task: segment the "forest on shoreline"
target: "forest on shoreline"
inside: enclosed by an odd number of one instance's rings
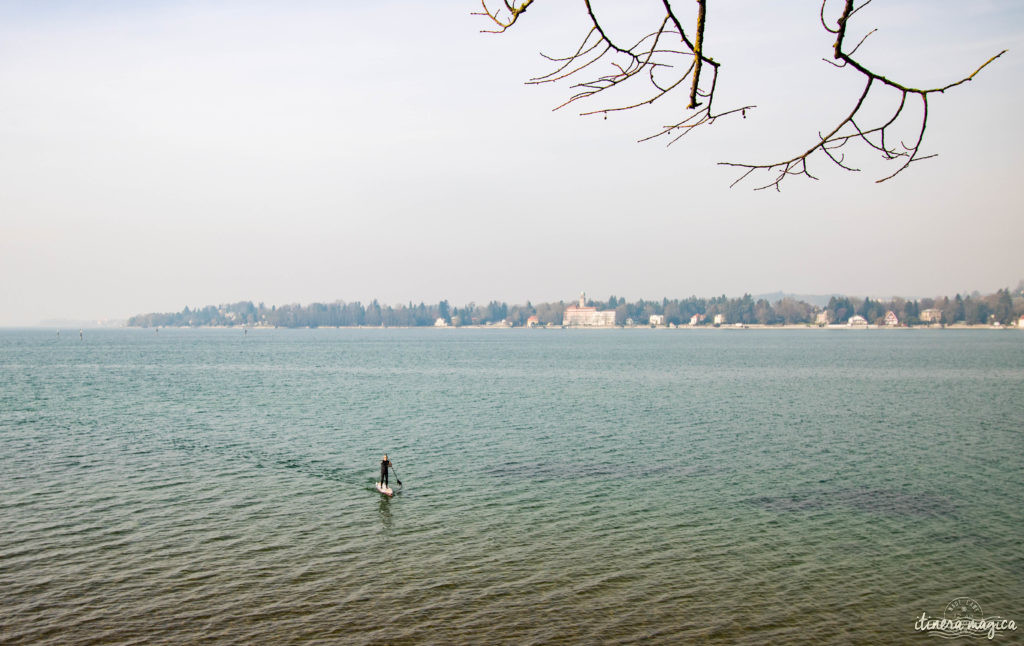
[[[784,297],[773,302],[747,294],[737,298],[720,297],[628,301],[612,295],[608,300],[587,300],[586,305],[602,310],[615,310],[617,325],[650,325],[653,317],[662,325],[758,325],[843,324],[858,315],[871,324],[883,324],[888,312],[894,312],[901,326],[941,323],[975,325],[995,324],[1012,325],[1024,315],[1024,288],[1024,284],[1015,290],[1003,289],[988,295],[974,294],[914,300],[898,298],[886,300],[833,295],[826,306],[818,307],[794,297]],[[423,327],[441,324],[457,327],[488,325],[525,326],[531,322],[545,326],[561,326],[567,303],[563,301],[516,305],[495,301],[482,305],[471,303],[455,307],[446,300],[433,304],[415,304],[383,305],[374,300],[369,303],[336,301],[331,303],[294,304],[273,306],[247,301],[197,308],[185,307],[181,312],[140,314],[130,318],[126,325],[136,327],[265,326],[294,328],[305,327]],[[934,318],[936,310],[942,314],[938,322]]]

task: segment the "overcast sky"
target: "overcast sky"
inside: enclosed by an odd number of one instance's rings
[[[863,173],[837,173],[820,158],[814,167],[822,181],[789,178],[780,193],[752,191],[758,177],[729,189],[737,174],[718,161],[762,162],[793,156],[847,114],[863,86],[859,75],[827,65],[832,39],[819,25],[817,3],[768,3],[752,0],[709,3],[706,52],[723,64],[717,107],[757,104],[746,118],[726,118],[674,145],[636,142],[682,111],[686,96],[671,97],[662,109],[603,118],[550,109],[571,95],[569,86],[527,86],[524,81],[551,69],[539,53],[568,54],[586,30],[582,2],[539,0],[506,35],[486,35],[474,0],[418,1],[95,1],[0,1],[0,325],[33,325],[48,319],[102,319],[244,300],[277,304],[380,299],[384,303],[572,300],[582,289],[596,297],[655,298],[774,292],[920,297],[1013,287],[1024,277],[1024,127],[1021,122],[1024,5],[1018,1],[877,0],[854,17],[857,36],[878,27],[859,53],[881,72],[915,86],[943,85],[966,75],[1002,48],[1011,50],[971,82],[932,99],[924,152],[940,154],[882,185],[873,183],[892,169],[862,153]],[[634,34],[645,13],[615,16],[615,27]]]

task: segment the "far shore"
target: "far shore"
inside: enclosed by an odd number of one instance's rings
[[[706,330],[845,330],[852,331],[875,330],[905,331],[914,330],[1023,330],[1018,326],[954,324],[950,325],[935,324],[910,326],[858,325],[835,324],[831,325],[798,324],[787,325],[734,324],[692,326],[688,325],[668,326],[635,325],[629,326],[564,326],[556,325],[527,327],[523,326],[497,325],[429,326],[339,326],[293,327],[262,325],[200,326],[179,326],[155,327],[119,326],[121,328],[130,328],[142,330],[209,329],[261,331],[283,329],[358,329],[362,330],[377,329],[430,329],[447,330],[470,329],[491,330],[516,329],[557,330]],[[119,329],[111,326],[84,327],[86,329]],[[47,329],[52,326],[27,326],[21,329]]]

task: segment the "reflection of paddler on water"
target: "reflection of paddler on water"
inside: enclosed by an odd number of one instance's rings
[[[385,454],[380,464],[380,480],[376,484],[377,491],[389,496],[393,495],[393,491],[389,485],[389,468],[394,471],[394,466],[386,454]],[[395,471],[395,473],[397,482],[400,487],[402,484]]]

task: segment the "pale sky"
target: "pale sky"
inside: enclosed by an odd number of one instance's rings
[[[1018,114],[1023,103],[1024,4],[1018,1],[876,0],[854,18],[858,35],[878,27],[859,52],[887,75],[917,86],[943,85],[967,75],[1002,48],[1010,51],[969,83],[932,99],[924,150],[939,155],[878,186],[874,181],[892,171],[861,151],[862,173],[834,172],[822,158],[815,161],[821,180],[787,179],[781,193],[752,191],[757,179],[729,189],[737,174],[718,161],[760,162],[793,156],[846,115],[863,86],[860,76],[827,65],[832,39],[819,25],[817,3],[773,3],[751,0],[709,3],[706,52],[722,64],[717,107],[757,104],[745,119],[728,117],[672,146],[635,142],[683,111],[685,95],[669,98],[663,108],[603,118],[550,110],[571,94],[569,86],[527,86],[523,81],[551,70],[539,53],[568,54],[586,30],[582,2],[537,0],[513,31],[487,35],[475,1],[326,1],[0,1],[0,326],[33,325],[48,319],[118,319],[141,313],[248,300],[270,304],[379,300],[384,303],[572,300],[582,289],[595,297],[656,298],[775,292],[921,297],[1014,287],[1024,276],[1024,128]],[[614,18],[624,34],[644,21],[638,10]]]

